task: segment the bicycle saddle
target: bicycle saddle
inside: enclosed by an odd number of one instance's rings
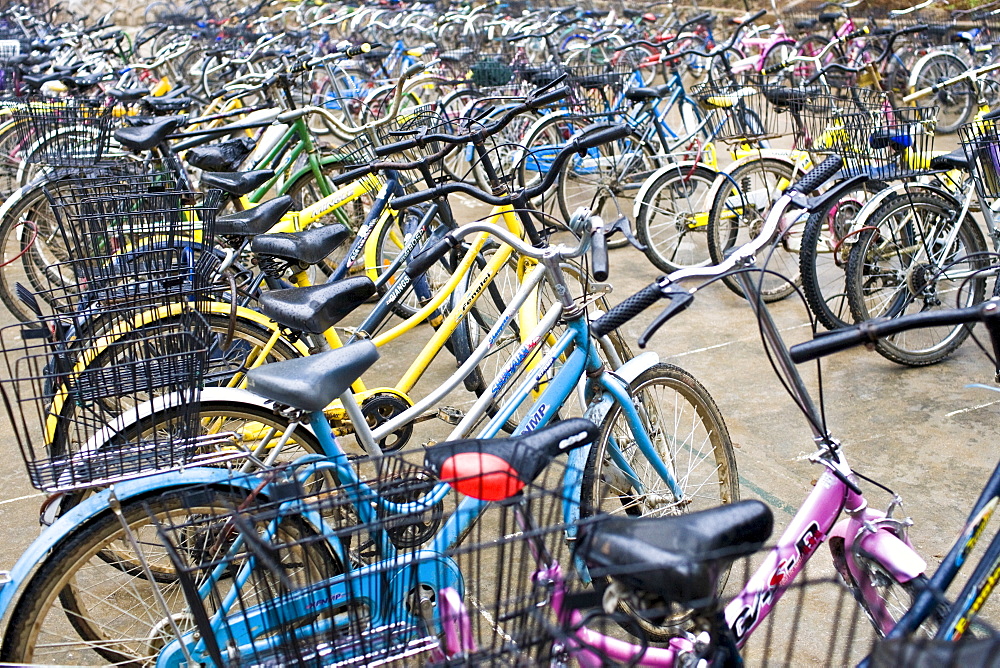
[[[267,291],[260,296],[259,303],[261,313],[281,324],[296,330],[319,334],[330,328],[372,296],[376,290],[374,283],[368,277],[353,277],[330,283],[306,287]]]
[[[380,356],[373,342],[365,340],[356,342],[337,349],[305,357],[266,364],[251,370],[247,374],[247,389],[253,393],[281,404],[311,412],[321,411],[346,391]]]
[[[118,88],[110,88],[106,91],[109,96],[113,97],[122,102],[130,102],[139,100],[149,94],[149,89],[146,87],[137,87],[135,88],[120,89]]]
[[[538,476],[556,456],[591,443],[598,435],[599,431],[592,421],[582,418],[574,418],[560,422],[541,430],[510,438],[498,439],[464,439],[441,443],[427,448],[425,452],[425,464],[445,482],[467,496],[487,501],[499,501],[515,495]]]
[[[770,536],[773,526],[773,517],[769,508],[759,501],[750,500],[677,516],[647,517],[612,517],[590,524],[581,525],[576,554],[585,560],[593,576],[610,576],[637,590],[658,596],[667,601],[695,608],[711,606],[714,602],[719,577],[734,561],[757,551]]]
[[[818,20],[820,23],[831,24],[835,22],[842,17],[842,13],[838,12],[823,12],[818,15]]]
[[[782,87],[778,88],[764,87],[763,91],[765,98],[772,104],[779,107],[787,107],[791,109],[800,110],[818,90],[814,89],[799,89]]]
[[[115,131],[114,137],[120,144],[134,151],[141,151],[148,150],[163,142],[186,118],[180,116],[173,116],[160,119],[147,125],[123,127]]]
[[[273,227],[290,210],[294,203],[290,196],[285,195],[264,202],[252,208],[219,216],[216,220],[216,233],[225,236],[253,236],[263,234]]]
[[[308,265],[319,264],[351,235],[351,231],[343,224],[332,224],[292,233],[263,234],[254,238],[251,244],[251,250],[256,253],[280,258],[284,260],[295,261]]]
[[[671,89],[671,84],[662,84],[662,85],[650,87],[637,87],[628,89],[624,92],[625,97],[631,101],[638,102],[654,99],[658,99],[663,97],[670,93]]]
[[[274,176],[274,172],[270,170],[256,170],[244,172],[206,172],[202,174],[201,181],[202,186],[206,188],[217,188],[234,196],[241,196],[246,195],[263,185]]]
[[[66,76],[65,73],[59,72],[50,73],[35,75],[23,75],[21,78],[24,83],[33,88],[40,88],[46,83],[59,80]]]
[[[812,30],[819,22],[818,18],[807,18],[803,19],[797,20],[793,24],[796,29],[804,31]]]
[[[969,161],[965,153],[964,149],[960,147],[950,153],[933,157],[930,161],[929,165],[932,170],[947,169],[959,169],[965,171],[971,171]]]

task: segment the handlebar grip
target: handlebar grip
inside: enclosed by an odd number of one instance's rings
[[[411,78],[422,72],[426,69],[426,63],[418,62],[409,67],[403,74],[401,78],[407,79]]]
[[[843,159],[838,155],[832,154],[819,165],[814,168],[791,187],[789,191],[807,194],[814,191],[836,174],[840,170],[843,165]]]
[[[866,25],[861,28],[856,30],[849,33],[845,36],[845,40],[852,40],[868,35],[870,31]]]
[[[369,43],[364,43],[359,45],[350,47],[343,51],[344,56],[348,58],[353,58],[364,54],[370,52],[372,47]]]
[[[742,25],[745,25],[751,23],[764,16],[768,11],[763,9],[758,11],[752,15],[748,17],[743,21]]]
[[[339,187],[343,185],[360,179],[370,174],[373,170],[371,166],[365,166],[334,175],[330,178],[332,185]]]
[[[632,133],[632,127],[623,124],[610,127],[606,129],[595,131],[577,139],[577,149],[582,152],[601,145],[627,137]]]
[[[529,101],[530,106],[535,109],[547,106],[565,98],[569,96],[570,92],[569,87],[562,86],[553,90],[547,91],[537,97],[532,97]]]
[[[422,248],[420,253],[412,257],[404,270],[407,276],[414,278],[420,277],[459,243],[447,235],[427,247]]]
[[[592,325],[592,331],[597,336],[603,336],[613,331],[641,313],[655,303],[663,296],[659,284],[653,283],[642,289],[611,309]]]
[[[810,341],[795,345],[790,348],[790,356],[794,363],[800,363],[813,360],[823,356],[850,348],[871,340],[870,335],[859,327],[850,327],[825,334]]]
[[[609,276],[609,261],[607,239],[602,230],[593,235],[591,240],[592,262],[592,274],[595,280],[602,282],[606,281]]]

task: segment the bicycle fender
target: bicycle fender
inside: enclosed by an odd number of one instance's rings
[[[633,208],[633,220],[639,216],[641,206],[644,201],[647,194],[653,183],[661,174],[675,172],[682,172],[685,170],[694,170],[700,167],[706,169],[712,170],[701,162],[693,161],[680,161],[659,168],[646,178],[635,197]]]
[[[942,189],[931,185],[912,182],[891,185],[876,193],[870,200],[866,202],[858,212],[851,227],[850,233],[853,234],[862,229],[878,207],[891,197],[911,193],[915,190],[926,191],[944,198],[958,210],[962,209],[961,204],[953,195]]]
[[[579,500],[584,470],[592,445],[570,451],[563,486],[568,491],[564,503],[564,516],[568,523],[567,536],[575,536],[575,521],[580,518]],[[631,359],[613,372],[605,372],[613,382],[621,382],[627,387],[646,370],[653,367],[659,363],[659,356],[655,352],[647,351]],[[605,392],[602,397],[590,405],[583,416],[600,427],[613,405],[615,399]]]
[[[924,573],[927,567],[926,561],[905,541],[901,539],[887,528],[878,528],[874,531],[865,528],[866,521],[884,517],[883,513],[867,509],[864,518],[845,518],[838,522],[830,532],[829,538],[841,538],[844,542],[844,556],[853,575],[856,579],[861,570],[852,556],[859,552],[870,555],[892,575],[901,582],[907,582]]]
[[[0,619],[6,619],[18,592],[27,582],[38,566],[42,564],[53,550],[74,533],[81,525],[108,510],[112,490],[104,489],[70,509],[50,526],[46,527],[21,556],[9,572],[2,573],[4,582],[0,587]],[[251,491],[249,481],[235,479],[229,470],[207,467],[193,467],[182,471],[171,472],[115,484],[114,489],[115,496],[121,501],[127,500],[180,487],[202,484],[223,483],[230,485],[240,485]]]

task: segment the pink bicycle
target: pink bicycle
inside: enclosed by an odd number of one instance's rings
[[[829,545],[837,573],[855,596],[880,636],[888,633],[926,583],[924,560],[916,553],[906,536],[909,520],[892,517],[900,501],[897,496],[885,513],[870,507],[838,441],[827,432],[773,320],[759,299],[751,299],[766,343],[790,393],[810,422],[818,449],[809,459],[824,469],[805,501],[740,593],[720,610],[719,588],[732,563],[757,551],[769,538],[773,523],[770,510],[760,502],[748,501],[681,516],[630,518],[586,517],[577,528],[574,567],[557,558],[529,512],[510,494],[516,517],[538,569],[529,577],[535,588],[550,594],[536,606],[535,625],[557,629],[549,657],[557,663],[572,657],[582,666],[618,665],[649,666],[741,665],[739,650],[771,612],[824,542]],[[703,285],[736,268],[746,294],[756,294],[754,255],[766,247],[789,209],[817,207],[827,197],[837,197],[837,186],[812,202],[805,198],[841,169],[842,160],[834,156],[809,173],[775,202],[758,236],[717,266],[685,269],[664,277],[617,305],[593,325],[596,331],[612,331],[664,297],[671,303],[640,339],[641,347],[660,326],[691,303],[695,290],[680,289],[681,282],[700,279]],[[593,630],[578,604],[582,594],[575,578],[581,573],[603,592],[604,611],[624,610],[646,638],[662,641],[657,647]],[[461,470],[461,492],[476,497],[476,489],[496,488],[486,483],[502,471],[528,482],[523,456],[515,457],[498,442],[487,457],[467,458]],[[446,654],[476,654],[475,644],[465,641],[469,612],[458,596],[442,591]],[[673,637],[656,637],[656,629],[673,626]],[[454,484],[456,466],[438,466],[443,480],[451,470]],[[604,475],[626,474],[607,461]],[[533,470],[541,471],[545,465],[531,458]],[[429,463],[442,458],[428,455]]]

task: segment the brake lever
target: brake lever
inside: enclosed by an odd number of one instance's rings
[[[605,227],[604,235],[607,240],[616,232],[621,232],[632,246],[638,250],[644,252],[647,250],[647,246],[641,243],[632,235],[630,222],[627,217],[621,216],[610,225]]]
[[[644,349],[648,342],[659,328],[675,315],[685,310],[694,301],[694,295],[687,291],[671,291],[669,292],[663,292],[663,298],[669,300],[668,304],[646,329],[638,340],[638,344],[640,348]]]

